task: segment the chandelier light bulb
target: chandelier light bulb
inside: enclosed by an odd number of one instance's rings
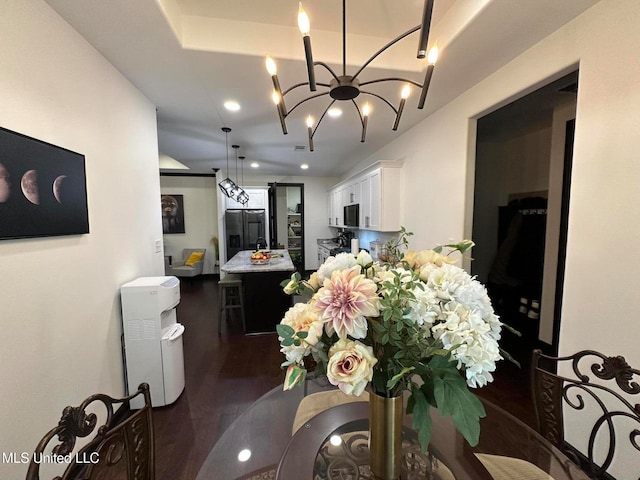
[[[406,84],[402,90],[401,94],[401,98],[406,100],[409,96],[411,92],[411,90],[410,85]]]
[[[362,112],[364,117],[368,117],[370,113],[371,109],[369,103],[365,103],[365,104],[363,107]]]
[[[273,91],[272,95],[272,99],[275,105],[279,105],[280,103],[280,95],[277,91]]]
[[[313,117],[309,115],[306,120],[306,124],[308,128],[312,128],[313,126]]]
[[[427,57],[428,64],[433,65],[437,62],[438,56],[438,48],[439,47],[435,46],[430,49],[428,54]]]
[[[302,6],[302,4],[300,1],[299,5],[298,20],[298,24],[300,31],[303,36],[309,36],[310,32],[310,23],[309,18]]]
[[[275,62],[271,56],[267,56],[266,59],[266,63],[265,61],[267,72],[268,70],[269,75],[273,76],[277,74],[277,69],[276,64]]]

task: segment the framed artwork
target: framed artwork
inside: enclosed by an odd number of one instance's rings
[[[163,234],[185,233],[183,201],[183,195],[177,194],[163,194],[161,197],[162,221],[163,229]]]
[[[89,233],[89,228],[84,155],[5,129],[0,127],[0,239],[6,239],[83,234]]]

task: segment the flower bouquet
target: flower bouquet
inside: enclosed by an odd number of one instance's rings
[[[357,255],[342,253],[328,259],[308,280],[302,280],[297,272],[283,284],[286,293],[306,296],[310,301],[296,304],[287,311],[277,328],[282,352],[287,358],[282,365],[286,370],[284,389],[289,389],[303,382],[306,376],[305,357],[311,356],[331,383],[347,394],[360,395],[368,386],[373,393],[386,397],[396,397],[408,390],[407,413],[413,413],[413,424],[422,448],[425,452],[431,437],[430,406],[436,407],[442,415],[451,415],[456,427],[472,446],[479,442],[479,419],[485,416],[483,405],[469,389],[483,386],[492,381],[497,360],[510,357],[498,347],[502,325],[495,314],[484,286],[455,263],[474,244],[469,240],[428,250],[401,252],[408,246],[407,237],[412,234],[403,228],[398,239],[387,246],[394,263],[378,263],[364,250]]]

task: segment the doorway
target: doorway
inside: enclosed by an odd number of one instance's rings
[[[486,286],[495,310],[503,322],[521,332],[521,338],[504,329],[501,346],[521,364],[521,368],[506,373],[518,378],[516,387],[528,391],[529,367],[532,349],[539,348],[550,354],[557,354],[568,221],[573,135],[579,72],[575,71],[479,119],[477,123],[472,239],[475,243],[471,272]],[[509,370],[506,361],[502,369]]]
[[[269,216],[270,232],[270,244],[272,249],[287,249],[297,272],[304,273],[304,256],[305,252],[304,243],[305,238],[304,225],[304,183],[269,183],[269,202],[270,212]]]

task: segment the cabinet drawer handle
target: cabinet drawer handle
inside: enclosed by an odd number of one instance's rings
[[[370,226],[369,220],[369,216],[365,216],[365,226],[368,227]]]

